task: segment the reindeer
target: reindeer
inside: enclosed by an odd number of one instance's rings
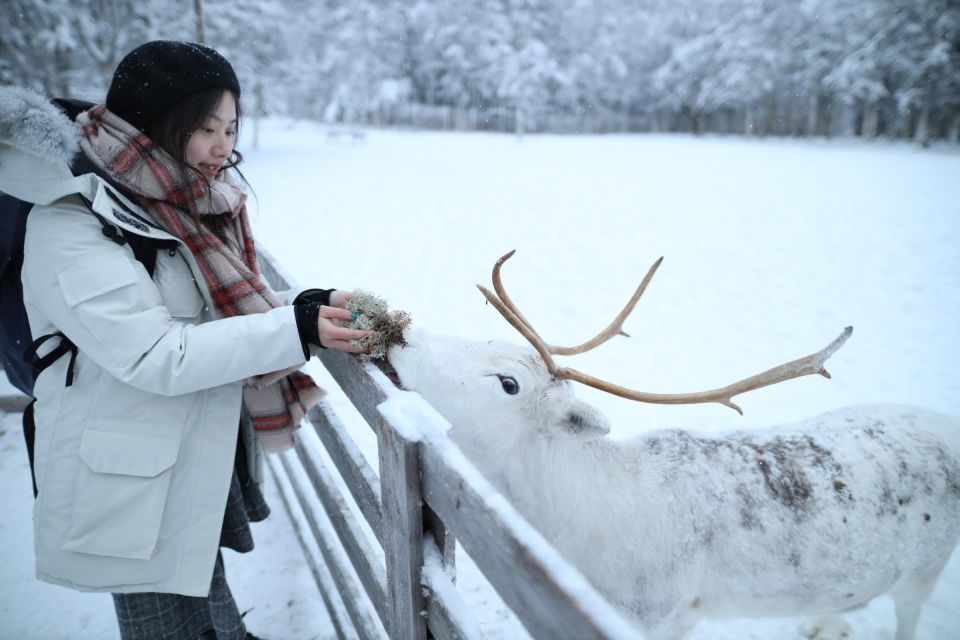
[[[810,638],[844,637],[849,628],[837,614],[863,607],[875,597],[888,593],[894,599],[897,619],[896,640],[913,640],[920,610],[960,537],[960,419],[904,406],[859,406],[836,411],[795,424],[761,430],[708,434],[676,429],[647,432],[626,442],[604,438],[610,424],[600,412],[574,396],[571,380],[641,402],[681,404],[715,402],[743,412],[731,399],[744,392],[813,373],[829,377],[823,363],[849,338],[851,326],[821,351],[719,389],[687,394],[653,394],[627,389],[554,363],[553,355],[574,355],[591,349],[617,335],[661,262],[654,264],[623,311],[605,331],[578,347],[567,348],[546,344],[512,302],[503,287],[499,270],[513,252],[502,257],[492,270],[496,295],[478,285],[485,296],[535,349],[499,342],[474,342],[434,335],[412,328],[405,332],[406,346],[392,346],[388,356],[404,388],[421,393],[452,425],[451,436],[478,467],[552,543],[653,640],[675,640],[685,637],[703,617],[811,615],[820,619],[801,630]]]

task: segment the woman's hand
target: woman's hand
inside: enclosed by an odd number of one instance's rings
[[[323,347],[332,348],[351,353],[363,353],[370,350],[371,345],[360,346],[354,345],[351,341],[376,334],[376,332],[344,328],[335,322],[339,320],[348,321],[354,317],[351,312],[338,306],[324,306],[320,307],[317,323],[320,343]],[[331,303],[335,302],[333,297],[338,293],[345,293],[352,296],[349,292],[334,292],[331,296]],[[349,297],[342,301],[344,305]]]
[[[349,291],[334,290],[330,293],[329,300],[331,306],[345,309],[347,304],[353,297],[353,292]]]

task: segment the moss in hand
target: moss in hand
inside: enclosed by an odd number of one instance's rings
[[[359,315],[344,326],[352,329],[371,330],[378,333],[374,336],[369,336],[353,341],[357,346],[370,347],[368,352],[360,355],[361,359],[370,360],[382,368],[387,364],[386,356],[388,348],[395,345],[404,345],[403,332],[411,322],[409,312],[390,310],[385,300],[367,291],[357,290],[347,305],[347,309]]]

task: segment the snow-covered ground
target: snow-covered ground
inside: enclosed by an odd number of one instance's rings
[[[634,337],[617,339],[567,363],[630,387],[663,392],[713,388],[821,348],[850,323],[856,328],[850,341],[828,363],[833,380],[809,377],[740,396],[745,417],[719,406],[676,407],[639,405],[584,388],[580,394],[610,415],[618,438],[660,427],[686,427],[709,431],[789,422],[849,404],[898,401],[960,415],[960,331],[960,149],[951,146],[922,150],[903,144],[668,136],[513,137],[508,135],[367,131],[363,140],[330,139],[318,125],[275,121],[264,123],[258,151],[248,150],[245,168],[260,205],[252,221],[258,237],[303,286],[369,289],[410,312],[417,324],[459,335],[519,339],[472,285],[487,282],[493,262],[510,248],[519,250],[503,271],[507,290],[542,334],[553,343],[578,342],[594,334],[617,313],[656,257],[666,256],[662,267],[625,328]],[[32,581],[29,486],[17,416],[6,416],[0,426],[0,491],[8,514],[0,524],[0,638],[97,639],[117,637],[109,596],[74,593]],[[324,639],[332,634],[273,487],[267,487],[275,515],[255,528],[259,548],[248,556],[227,555],[232,585],[254,631],[269,638]],[[960,638],[960,553],[955,555],[920,619],[920,640]],[[696,629],[693,640],[796,639],[798,620],[712,621]],[[460,586],[472,599],[479,622],[494,636],[515,638],[516,625],[475,582],[468,562]],[[854,639],[893,640],[893,604],[881,599],[850,616]]]

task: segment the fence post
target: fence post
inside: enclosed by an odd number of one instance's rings
[[[423,530],[422,493],[420,477],[419,444],[408,440],[391,428],[385,428],[379,435],[380,475],[383,515],[383,545],[386,558],[388,611],[387,631],[393,640],[426,640],[426,618],[420,614],[427,609],[420,582],[420,575],[423,562]]]

